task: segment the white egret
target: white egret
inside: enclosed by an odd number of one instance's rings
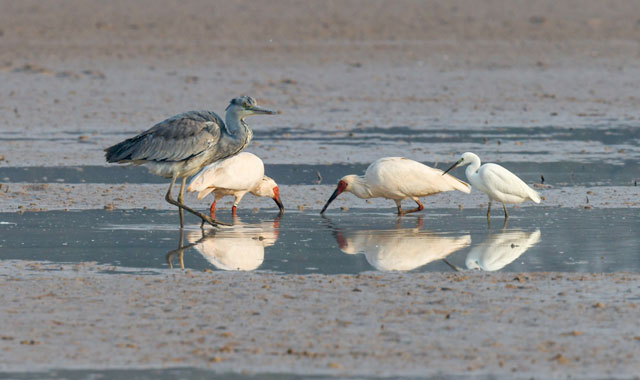
[[[235,199],[232,209],[232,215],[237,216],[237,207],[242,198],[248,193],[261,197],[268,197],[273,199],[280,209],[280,215],[285,211],[280,198],[278,186],[274,180],[264,175],[264,165],[261,159],[252,153],[243,152],[236,155],[209,165],[202,169],[191,181],[187,189],[190,192],[198,192],[198,200],[213,192],[214,200],[210,208],[211,218],[215,219],[215,210],[217,201],[228,195],[233,195]]]
[[[389,157],[379,159],[370,165],[366,170],[364,176],[350,175],[345,176],[339,181],[336,189],[322,209],[321,214],[325,212],[330,203],[343,192],[350,192],[361,199],[376,198],[380,197],[395,200],[399,216],[425,209],[419,198],[447,191],[458,190],[466,193],[470,193],[470,185],[450,175],[445,175],[442,170],[432,168],[421,163],[402,157]],[[400,206],[403,199],[411,199],[417,203],[417,208],[404,211]]]
[[[459,166],[469,165],[465,172],[468,180],[472,186],[487,194],[489,198],[487,217],[489,220],[492,201],[498,201],[502,203],[505,214],[505,219],[509,217],[506,206],[506,204],[519,204],[529,199],[536,203],[540,203],[540,198],[539,194],[525,183],[517,176],[500,165],[489,163],[482,165],[480,159],[476,154],[470,152],[466,152],[461,155],[460,159],[444,172],[445,174]]]

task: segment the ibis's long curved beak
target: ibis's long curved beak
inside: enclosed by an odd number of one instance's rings
[[[321,214],[323,214],[326,210],[331,202],[342,192],[340,188],[336,188],[336,189],[330,197],[322,209],[320,213]]]
[[[462,159],[461,159],[456,162],[450,167],[445,171],[444,171],[442,175],[444,175],[448,173],[450,171],[458,166],[462,161]]]
[[[283,112],[279,111],[275,111],[264,108],[257,106],[251,106],[251,107],[247,109],[251,110],[254,114],[264,114],[271,115],[280,114]]]
[[[282,201],[281,201],[279,196],[277,196],[273,198],[273,199],[279,208],[280,212],[279,211],[279,215],[283,215],[285,210],[284,206],[283,205]]]

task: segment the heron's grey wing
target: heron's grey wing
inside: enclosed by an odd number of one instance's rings
[[[224,123],[220,117],[213,112],[205,111],[192,111],[174,116],[159,123],[139,135],[106,149],[106,156],[108,162],[131,161],[183,161],[199,154],[213,146],[219,141]]]

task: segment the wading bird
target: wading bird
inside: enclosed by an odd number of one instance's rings
[[[366,169],[364,176],[350,175],[345,176],[339,181],[336,189],[324,206],[321,211],[322,215],[332,201],[343,192],[350,192],[360,198],[364,199],[381,197],[394,200],[396,204],[398,215],[402,215],[423,210],[425,208],[418,198],[447,191],[458,190],[466,193],[470,193],[470,185],[450,175],[445,175],[442,171],[403,157],[388,157],[377,160]],[[417,203],[417,208],[404,211],[400,206],[403,199],[411,199]]]
[[[517,176],[500,165],[489,163],[482,165],[480,159],[476,154],[469,152],[465,152],[456,163],[444,172],[445,174],[459,166],[469,165],[465,172],[468,180],[472,186],[487,194],[489,198],[487,214],[487,218],[490,219],[490,214],[492,201],[498,201],[502,203],[505,214],[505,219],[509,217],[505,204],[519,204],[529,199],[536,203],[540,203],[540,197],[538,193],[531,188]]]
[[[243,152],[234,156],[218,161],[203,168],[197,175],[193,177],[187,188],[189,192],[199,192],[197,197],[200,200],[213,191],[215,197],[210,209],[211,218],[215,219],[215,210],[217,201],[227,195],[233,195],[235,199],[232,209],[232,216],[237,216],[237,207],[244,195],[250,193],[259,197],[268,197],[273,199],[280,209],[280,214],[284,213],[284,208],[279,195],[279,188],[273,179],[264,175],[264,165],[261,159],[252,153]]]
[[[127,163],[137,165],[146,165],[153,174],[171,179],[171,184],[165,197],[166,201],[179,208],[180,226],[184,227],[183,209],[195,214],[212,225],[221,224],[207,216],[183,204],[184,191],[187,178],[195,174],[205,166],[222,159],[235,155],[244,149],[251,141],[253,133],[244,120],[248,116],[256,114],[277,114],[277,112],[258,107],[254,99],[245,95],[232,99],[226,110],[226,124],[216,113],[209,111],[192,111],[176,115],[157,124],[145,132],[105,149],[106,160],[111,163]],[[177,178],[183,178],[177,202],[172,196],[172,190]]]

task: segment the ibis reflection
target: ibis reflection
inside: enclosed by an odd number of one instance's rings
[[[468,246],[472,241],[470,235],[453,236],[421,230],[422,224],[421,218],[415,228],[402,228],[398,226],[391,230],[365,230],[347,231],[335,230],[335,236],[340,248],[345,254],[353,254],[364,253],[367,261],[379,271],[410,271],[434,261],[443,259],[454,252]]]
[[[465,263],[468,269],[480,269],[486,271],[497,271],[514,261],[530,248],[537,244],[541,236],[540,229],[533,232],[525,232],[521,230],[508,230],[497,233],[491,233],[485,241],[473,247],[468,254]]]
[[[272,221],[250,224],[243,223],[236,217],[233,226],[204,231],[192,231],[187,234],[189,244],[171,252],[167,256],[168,263],[172,266],[172,256],[178,252],[181,266],[184,270],[183,252],[189,248],[193,248],[215,267],[222,270],[241,271],[251,271],[259,268],[264,261],[265,248],[274,245],[278,239],[279,231],[279,218]]]

